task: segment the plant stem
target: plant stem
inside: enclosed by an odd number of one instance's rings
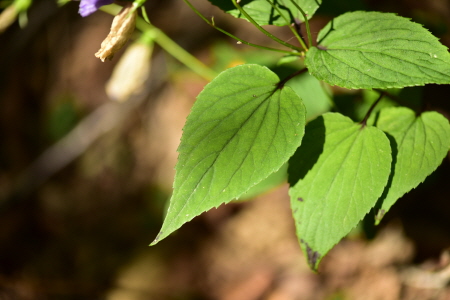
[[[373,110],[380,101],[385,95],[385,93],[383,92],[381,92],[379,97],[372,105],[366,114],[364,118],[360,123],[361,125],[362,123],[362,127],[365,127],[367,125],[367,121],[371,114]]]
[[[152,36],[155,43],[156,43],[168,53],[185,65],[187,67],[202,77],[209,81],[216,77],[217,73],[208,67],[176,43],[166,35],[159,29],[151,24],[146,22],[139,16],[136,21],[136,27],[141,31],[147,34]],[[120,10],[120,6],[112,4],[114,5],[104,6],[99,9],[107,13],[112,15],[116,15]]]
[[[277,84],[277,88],[279,89],[283,88],[284,85],[291,79],[297,76],[306,72],[307,70],[307,68],[303,68],[289,75],[284,79]]]
[[[308,47],[311,48],[312,46],[312,41],[311,32],[308,19],[306,14],[303,10],[294,0],[290,0],[293,5],[299,10],[303,17],[305,22],[307,34],[308,40]]]
[[[380,89],[373,89],[379,93],[382,93],[389,98],[394,101],[398,104],[402,106],[408,107],[416,111],[418,110],[418,108],[411,105],[411,104],[400,97],[386,91],[384,91]]]
[[[142,6],[141,9],[142,16],[144,20],[148,23],[150,23],[150,21],[148,17],[148,15],[144,6]]]
[[[138,9],[138,8],[143,6],[143,4],[147,1],[145,0],[134,0],[133,3],[133,8],[134,10]]]
[[[241,39],[222,29],[218,27],[214,24],[214,19],[212,22],[210,21],[204,16],[187,0],[183,0],[193,11],[209,25],[211,26],[217,30],[232,38],[243,44],[257,48],[272,51],[295,55],[300,55],[300,53],[287,50],[278,49],[270,47],[263,46],[251,43]]]
[[[276,37],[264,29],[239,5],[236,1],[237,0],[232,0],[232,1],[234,5],[247,19],[250,22],[259,30],[264,34],[273,40],[287,47],[298,51],[302,51],[302,49],[293,45],[290,44]]]
[[[294,34],[304,50],[307,51],[308,51],[308,49],[305,44],[303,40],[300,36],[298,32],[291,26],[288,26],[291,31]],[[277,6],[270,0],[266,0],[272,7],[274,9],[282,16],[286,23],[290,24],[290,20],[287,19],[278,6]]]

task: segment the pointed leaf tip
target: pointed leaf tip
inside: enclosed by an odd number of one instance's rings
[[[153,244],[164,238],[184,224],[203,212],[239,197],[255,185],[283,166],[299,146],[304,133],[305,119],[305,108],[300,98],[288,87],[277,89],[279,78],[267,68],[257,65],[242,65],[223,72],[205,87],[198,97],[186,122],[178,151],[179,155],[174,184],[174,189],[169,208],[160,233]]]
[[[381,200],[382,204],[380,209],[377,213],[376,224],[379,223],[384,215],[396,201],[406,193],[415,188],[429,176],[440,165],[450,149],[450,125],[448,120],[443,116],[436,112],[426,112],[418,116],[411,109],[404,107],[394,107],[381,110],[378,120],[377,127],[387,133],[391,139],[393,151],[394,161],[393,171],[389,183]]]
[[[306,127],[306,132],[302,144],[293,157],[289,161],[290,188],[291,205],[296,225],[297,235],[310,267],[316,271],[321,260],[336,243],[351,231],[376,203],[383,191],[389,176],[391,164],[391,151],[389,141],[382,131],[372,126],[363,126],[354,123],[348,118],[336,113],[327,113],[309,123]]]

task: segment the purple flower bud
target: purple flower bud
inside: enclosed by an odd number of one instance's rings
[[[100,7],[105,5],[112,4],[114,0],[81,0],[79,8],[79,14],[83,17],[85,17],[93,13],[99,9]]]

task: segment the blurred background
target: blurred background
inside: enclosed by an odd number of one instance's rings
[[[310,272],[296,239],[285,182],[250,201],[228,204],[203,214],[157,245],[149,247],[159,230],[171,191],[181,131],[191,106],[207,81],[155,46],[151,60],[137,62],[152,68],[139,93],[122,102],[113,101],[104,89],[124,51],[120,51],[111,61],[102,62],[94,56],[110,28],[112,16],[100,11],[83,19],[77,14],[79,2],[70,2],[60,7],[52,0],[35,0],[28,10],[28,24],[22,28],[15,22],[0,35],[0,299],[97,299],[120,300],[163,299],[283,300],[304,299],[390,299],[450,300],[450,160],[447,155],[440,167],[425,182],[398,201],[376,229],[361,226],[335,247],[323,261],[318,275]],[[146,6],[150,21],[214,71],[218,72],[241,63],[259,63],[274,67],[282,55],[252,49],[236,42],[210,27],[180,0],[148,0]],[[423,24],[446,45],[450,47],[450,4],[448,0],[325,1],[311,22],[315,35],[331,18],[347,11],[366,10],[393,12]],[[193,4],[207,17],[214,16],[216,24],[245,40],[259,44],[272,43],[246,22],[226,15],[205,0],[194,0]],[[405,96],[414,103],[450,117],[450,86],[430,86],[405,89]],[[362,92],[332,89],[334,100],[340,109],[358,119],[358,111],[347,111],[349,102],[357,105],[352,107],[367,107]],[[286,41],[293,38],[287,29],[267,26],[269,30]],[[9,3],[3,1],[0,10]]]

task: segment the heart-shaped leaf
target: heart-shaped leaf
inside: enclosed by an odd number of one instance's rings
[[[242,65],[223,72],[204,88],[198,97],[187,120],[181,141],[174,185],[174,190],[163,226],[153,244],[164,238],[184,224],[203,212],[239,197],[253,186],[261,181],[280,168],[293,154],[302,141],[305,123],[305,108],[299,96],[289,87],[278,88],[279,77],[267,68],[257,65]]]
[[[440,165],[450,148],[450,125],[448,120],[443,116],[436,112],[426,112],[417,117],[415,112],[405,107],[385,108],[380,113],[377,124],[377,127],[386,132],[391,139],[394,159],[393,171],[390,182],[383,197],[381,207],[377,214],[377,224],[382,217],[399,198],[417,186]]]
[[[382,194],[388,180],[391,166],[391,151],[389,141],[385,134],[377,128],[354,123],[348,117],[335,113],[326,113],[308,124],[306,128],[306,133],[301,146],[289,162],[289,181],[293,186],[290,191],[291,203],[298,237],[311,269],[317,270],[319,263],[326,253],[342,238],[349,233],[375,204]]]

